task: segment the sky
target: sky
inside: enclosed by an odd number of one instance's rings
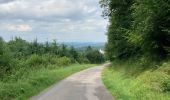
[[[106,42],[107,40],[106,32],[108,21],[101,16],[102,12],[102,11],[99,4],[99,0],[0,0],[0,35],[4,40],[8,41],[13,38],[17,36],[29,41],[32,41],[37,38],[39,42],[42,42],[56,40],[60,42]]]

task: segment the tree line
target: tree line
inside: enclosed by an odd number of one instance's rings
[[[168,58],[170,53],[170,1],[168,0],[100,0],[100,4],[103,9],[103,17],[109,19],[109,23],[107,35],[108,35],[108,42],[106,46],[106,53],[108,58],[112,61],[116,59],[119,60],[127,60],[132,58],[136,58],[132,60],[146,59],[145,60],[146,62],[151,60],[156,61],[160,61]]]
[[[16,37],[15,39],[8,41],[10,42],[5,42],[1,37],[0,40],[0,79],[11,75],[18,71],[18,70],[23,69],[25,70],[39,68],[43,66],[44,67],[46,67],[50,65],[55,65],[56,67],[61,66],[65,66],[69,64],[76,63],[100,63],[104,62],[104,58],[102,54],[97,50],[89,46],[85,50],[81,51],[80,51],[76,49],[72,46],[70,47],[64,44],[59,44],[54,40],[53,42],[39,43],[38,42],[36,38],[33,42],[29,42],[20,38],[21,37]]]

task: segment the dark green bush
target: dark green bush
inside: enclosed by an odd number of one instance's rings
[[[105,56],[98,51],[99,50],[92,50],[88,52],[87,52],[86,56],[90,63],[103,63],[105,61],[104,57]]]

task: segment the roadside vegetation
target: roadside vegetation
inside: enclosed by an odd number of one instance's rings
[[[102,76],[104,84],[105,84],[112,94],[116,99],[117,100],[169,100],[170,98],[170,77],[169,73],[170,71],[169,66],[170,68],[170,62],[165,63],[161,64],[163,65],[157,66],[158,68],[149,69],[145,71],[141,72],[139,72],[139,70],[134,71],[133,69],[129,68],[130,67],[136,68],[137,66],[138,65],[133,65],[131,61],[131,63],[123,62],[115,62],[103,71],[103,76]],[[151,65],[147,67],[152,67],[155,65]]]
[[[74,73],[81,70],[94,66],[94,64],[98,64],[104,62],[104,58],[102,54],[99,51],[89,47],[83,51],[81,51],[81,52],[73,47],[69,47],[63,44],[59,44],[55,41],[51,43],[48,42],[44,43],[38,43],[37,40],[36,40],[32,42],[28,42],[20,38],[16,37],[16,38],[8,42],[5,42],[1,37],[0,40],[0,100],[14,100],[12,99],[22,100],[27,99],[32,96],[36,94],[49,86]]]
[[[103,73],[103,78],[104,82],[113,95],[116,99],[121,100],[169,100],[170,98],[170,37],[170,2],[167,0],[100,0],[101,7],[103,8],[103,16],[109,20],[108,33],[107,31],[108,38],[108,42],[106,46],[106,55],[108,59],[113,62]]]
[[[96,65],[90,64],[73,64],[68,66],[64,66],[61,68],[57,68],[57,65],[53,65],[53,68],[50,67],[52,67],[51,65],[46,68],[39,68],[38,70],[34,70],[28,69],[27,71],[23,71],[24,75],[23,73],[22,76],[18,77],[19,76],[12,76],[6,81],[0,82],[0,99],[3,100],[14,100],[12,99],[19,100],[25,100],[34,95],[40,92],[44,89],[49,87],[51,85],[55,83],[60,81],[61,80],[74,73],[90,67],[94,66]]]

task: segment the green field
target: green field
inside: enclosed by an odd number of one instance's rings
[[[32,96],[35,95],[46,88],[55,83],[58,82],[68,76],[74,73],[87,68],[94,66],[94,64],[73,64],[73,65],[62,67],[58,67],[50,69],[50,67],[48,68],[42,68],[38,70],[31,70],[27,73],[23,74],[23,76],[19,79],[18,80],[17,76],[12,77],[12,75],[7,81],[1,82],[0,83],[0,100],[13,100],[11,99],[19,100],[23,100],[27,99]]]

